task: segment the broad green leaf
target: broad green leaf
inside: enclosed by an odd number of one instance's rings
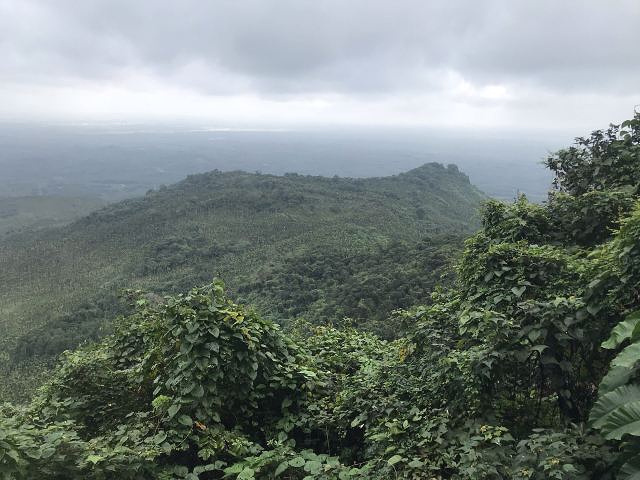
[[[153,438],[153,443],[157,445],[161,444],[167,438],[167,434],[164,432],[158,432]]]
[[[209,471],[218,470],[220,467],[215,464],[209,464],[205,465],[201,465],[194,467],[193,472],[194,473],[198,475],[201,473],[207,472]]]
[[[615,439],[620,440],[624,435],[628,434],[636,436],[640,436],[640,385],[624,385],[610,392],[600,396],[593,408],[591,413],[590,420],[593,427],[600,430],[606,439]]]
[[[322,466],[321,462],[320,462],[316,460],[308,460],[304,466],[304,470],[312,474],[316,474],[317,473],[321,470]]]
[[[512,286],[511,291],[516,297],[520,297],[524,292],[526,290],[526,286],[521,286],[519,287],[513,287]]]
[[[633,367],[640,358],[640,342],[629,345],[625,348],[612,360],[611,365],[613,367],[624,367],[629,368]]]
[[[602,430],[605,434],[605,438],[609,440],[621,440],[624,435],[640,436],[640,401],[628,404],[621,408],[615,410],[610,414],[604,427]]]
[[[236,478],[238,479],[236,480],[251,480],[255,478],[255,470],[251,468],[247,467],[245,467],[239,474]]]
[[[627,462],[623,464],[616,476],[617,479],[622,480],[640,480],[640,453],[630,458]]]
[[[598,391],[601,396],[623,385],[627,384],[630,378],[634,375],[638,368],[630,368],[617,366],[610,369],[602,380],[599,386]]]
[[[193,422],[190,416],[183,414],[178,418],[178,422],[181,424],[185,426],[190,427],[192,426]]]
[[[196,359],[196,365],[201,371],[205,371],[207,368],[209,363],[207,358],[201,358],[203,357]]]
[[[180,408],[180,405],[176,404],[172,404],[174,405],[170,406],[167,412],[169,416],[169,418],[173,418]]]
[[[629,403],[640,401],[640,385],[623,385],[610,392],[605,394],[601,394],[592,409],[590,415],[590,419],[591,425],[595,428],[600,428],[606,421],[608,415],[615,410]]]
[[[624,321],[621,322],[613,328],[609,337],[601,346],[606,349],[615,349],[624,341],[631,338],[636,327],[640,321],[640,310],[627,316]]]
[[[245,467],[241,464],[237,463],[233,465],[224,469],[225,474],[237,474],[241,472],[244,468]]]
[[[192,395],[197,398],[202,398],[204,394],[204,389],[202,385],[200,384],[198,384],[196,388],[193,390]]]
[[[293,467],[298,468],[303,467],[306,462],[304,458],[302,457],[296,457],[288,461],[289,465]]]
[[[186,476],[189,472],[188,468],[185,466],[179,465],[174,467],[173,468],[173,472],[181,477],[182,477]]]
[[[284,461],[279,464],[274,473],[274,476],[278,476],[288,469],[289,465],[290,464],[286,461]]]

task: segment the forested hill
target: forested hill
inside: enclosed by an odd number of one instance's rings
[[[456,167],[432,163],[396,176],[363,179],[314,177],[289,174],[282,176],[218,171],[191,176],[180,183],[149,192],[146,196],[111,205],[67,226],[9,237],[0,242],[0,327],[3,332],[0,347],[5,359],[15,364],[44,355],[52,356],[86,338],[96,338],[103,323],[118,311],[117,294],[121,288],[130,287],[161,293],[179,291],[217,276],[223,278],[232,292],[243,301],[257,306],[261,312],[287,319],[301,315],[325,321],[339,321],[345,316],[370,319],[381,318],[394,308],[408,306],[429,295],[456,240],[477,227],[476,209],[484,197]]]
[[[104,201],[94,197],[31,196],[24,197],[0,197],[0,238],[21,231],[48,228],[67,224],[105,205]]]
[[[592,134],[546,159],[557,186],[542,206],[521,197],[509,205],[492,199],[482,208],[482,227],[468,238],[457,262],[455,283],[436,290],[429,304],[412,306],[385,319],[390,328],[409,327],[392,342],[349,327],[315,326],[299,322],[286,330],[233,300],[218,281],[163,298],[130,292],[135,311],[115,321],[112,336],[65,354],[29,406],[0,405],[0,476],[10,479],[245,480],[638,480],[640,469],[640,115]],[[414,174],[370,182],[378,188],[362,190],[382,219],[377,235],[388,237],[397,225],[392,214],[403,215],[405,237],[425,233],[428,223],[404,212],[412,185],[427,181]],[[374,218],[347,216],[345,205],[363,206],[341,190],[344,230],[372,229]],[[399,196],[390,212],[374,203],[384,193]],[[323,236],[314,219],[310,224],[323,242],[339,245],[338,236]],[[313,194],[318,204],[334,205],[326,192]],[[380,263],[394,248],[380,249]],[[294,242],[281,241],[277,248],[292,247]],[[445,176],[458,174],[431,166]]]

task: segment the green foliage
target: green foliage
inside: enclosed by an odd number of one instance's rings
[[[637,381],[637,364],[640,359],[640,329],[638,325],[640,318],[640,311],[629,315],[611,331],[611,336],[601,346],[607,349],[618,349],[622,346],[626,345],[611,362],[611,369],[601,383],[599,397],[591,412],[590,418],[592,427],[599,430],[607,440],[623,440],[624,453],[618,478],[625,479],[636,478],[640,473],[640,465],[637,460],[640,456],[640,385]]]
[[[17,458],[9,471],[21,478],[31,478],[26,474],[45,476],[50,465],[29,464],[23,468],[22,456],[43,445],[25,445],[29,432],[40,432],[48,442],[48,432],[59,429],[63,439],[77,449],[77,458],[70,458],[64,474],[54,470],[62,478],[78,478],[85,474],[87,463],[104,463],[115,474],[128,478],[138,478],[140,472],[150,471],[157,475],[186,468],[188,472],[222,469],[233,464],[234,459],[261,452],[264,440],[287,434],[278,427],[278,418],[295,413],[314,391],[323,388],[321,376],[309,358],[272,323],[233,303],[224,295],[221,284],[215,283],[157,304],[148,300],[138,292],[130,292],[136,300],[136,312],[117,321],[114,334],[98,344],[67,353],[52,378],[38,395],[29,409],[20,415],[25,420],[19,424],[15,417],[0,417],[13,429],[23,451],[6,453],[11,458]],[[103,478],[94,473],[83,478]],[[129,472],[130,462],[138,465]]]
[[[620,269],[621,281],[626,289],[629,293],[631,302],[639,300],[640,289],[640,204],[638,204],[631,215],[623,220],[615,245],[618,252],[618,257],[620,264]]]
[[[533,244],[545,243],[549,238],[550,222],[548,210],[543,206],[529,203],[522,194],[513,205],[508,205],[502,202],[492,200],[485,203],[482,219],[483,227],[483,233],[494,242],[517,242],[525,240]]]
[[[0,241],[0,321],[4,334],[0,340],[0,351],[12,354],[0,367],[0,378],[16,378],[14,372],[27,363],[42,363],[86,340],[94,341],[108,331],[109,320],[125,311],[116,300],[122,288],[139,288],[160,294],[175,294],[220,276],[240,302],[253,304],[264,315],[285,324],[300,316],[318,323],[340,322],[347,316],[365,328],[391,337],[400,334],[385,327],[384,321],[391,311],[424,301],[445,269],[445,264],[461,243],[461,235],[477,225],[476,209],[483,197],[457,169],[429,164],[398,176],[365,179],[329,178],[294,175],[279,176],[218,171],[189,177],[180,183],[102,209],[66,227],[10,236]],[[13,390],[12,385],[4,385],[0,390]]]
[[[436,288],[426,303],[376,317],[374,307],[361,312],[376,322],[342,322],[337,327],[302,320],[290,321],[285,332],[270,320],[229,300],[218,282],[164,299],[130,290],[134,312],[115,321],[113,334],[100,342],[66,353],[44,388],[24,411],[5,409],[0,416],[0,464],[7,478],[126,478],[358,480],[406,479],[411,480],[605,480],[638,478],[640,470],[640,313],[640,268],[640,208],[631,169],[596,169],[603,156],[614,165],[627,163],[633,136],[586,140],[579,162],[556,164],[563,193],[553,194],[545,205],[531,205],[522,196],[512,205],[489,202],[483,212],[483,229],[468,239],[456,268],[456,279],[446,288]],[[263,270],[255,283],[296,312],[311,287],[333,292],[330,279],[356,276],[347,264],[337,278],[332,275],[349,256],[326,254],[315,248],[307,264],[292,254],[284,265],[268,267],[282,277],[270,282]],[[183,255],[207,256],[200,243],[189,244],[174,237],[157,252],[184,268]],[[273,187],[263,197],[249,198],[252,208],[269,209],[278,202],[295,203],[302,199]],[[390,258],[416,250],[408,243],[375,243]],[[317,305],[320,294],[309,293],[319,318],[327,311]],[[297,293],[285,297],[286,282],[300,285]],[[354,246],[351,253],[366,264],[371,259]],[[431,252],[418,262],[402,265],[430,265]],[[349,295],[367,299],[368,288]],[[353,325],[384,333],[386,340]],[[383,260],[383,269],[398,273]],[[360,283],[346,281],[349,291]],[[367,272],[384,273],[370,265]],[[418,173],[411,181],[425,181]],[[354,241],[370,245],[358,235]]]
[[[611,238],[613,231],[619,227],[619,221],[629,214],[634,204],[634,196],[626,192],[612,191],[591,191],[584,194],[574,196],[559,192],[552,193],[549,197],[549,217],[557,239],[564,244],[592,247]]]
[[[84,479],[106,480],[117,476],[124,479],[148,478],[154,468],[149,462],[153,457],[154,448],[151,442],[132,448],[123,445],[107,446],[103,438],[97,438],[87,441],[80,436],[73,422],[54,422],[43,425],[32,419],[23,412],[3,408],[0,412],[0,477],[6,480],[44,478],[55,480]]]
[[[73,349],[84,340],[94,342],[104,335],[109,329],[109,321],[117,310],[105,301],[101,304],[86,304],[71,312],[63,314],[51,320],[42,326],[32,331],[29,336],[22,336],[16,343],[12,356],[14,362],[20,363],[33,358],[49,358],[54,357],[66,350]]]
[[[581,195],[590,191],[613,190],[623,189],[635,193],[640,185],[640,114],[636,114],[633,119],[628,120],[619,125],[612,125],[606,130],[596,130],[589,137],[576,139],[576,145],[550,156],[546,161],[546,165],[556,174],[555,184],[558,188],[572,195]]]
[[[424,238],[414,243],[395,241],[388,244],[379,244],[366,251],[354,253],[316,250],[299,255],[285,257],[282,263],[261,267],[238,291],[239,295],[258,296],[257,304],[268,310],[267,301],[274,305],[281,316],[287,318],[303,317],[312,323],[321,324],[330,319],[338,324],[345,316],[361,329],[372,331],[385,338],[395,338],[403,333],[395,324],[388,325],[387,319],[392,310],[408,308],[417,302],[428,298],[435,285],[448,283],[451,276],[447,270],[459,245],[459,237],[451,235],[441,235]]]

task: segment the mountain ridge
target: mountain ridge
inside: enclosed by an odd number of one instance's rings
[[[441,273],[454,240],[478,225],[476,209],[486,197],[456,168],[432,163],[392,177],[350,178],[215,171],[189,176],[176,184],[149,191],[146,196],[113,203],[65,226],[9,236],[0,243],[0,321],[6,332],[0,347],[6,361],[19,345],[28,345],[12,357],[39,357],[38,348],[49,355],[74,346],[79,340],[95,338],[109,319],[122,310],[116,296],[122,288],[139,288],[160,293],[174,293],[217,276],[224,279],[231,291],[243,291],[242,301],[256,305],[264,314],[282,315],[286,284],[280,278],[296,278],[294,297],[304,299],[301,289],[314,286],[308,305],[313,311],[286,309],[289,314],[306,313],[315,319],[328,312],[338,316],[360,311],[352,305],[319,305],[339,278],[351,283],[349,301],[357,303],[357,296],[372,297],[371,278],[392,287],[410,275],[417,288],[398,297],[387,293],[384,300],[367,299],[368,310],[381,313],[426,295]],[[303,271],[306,257],[324,251],[319,263],[326,266],[323,280]],[[387,252],[383,270],[372,261],[371,252]],[[362,266],[341,267],[351,257],[362,258]],[[55,331],[67,336],[61,344],[52,345]],[[265,300],[254,293],[266,290],[274,294]],[[265,287],[263,280],[273,274],[276,280]],[[421,258],[409,266],[407,256]],[[73,331],[82,332],[81,338],[73,339]]]

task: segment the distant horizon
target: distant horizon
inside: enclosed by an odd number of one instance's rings
[[[285,173],[362,178],[397,174],[427,163],[455,164],[481,190],[493,198],[512,199],[520,190],[536,202],[545,199],[552,175],[541,164],[548,154],[573,142],[570,136],[524,136],[511,132],[387,128],[268,130],[211,130],[163,126],[97,125],[44,125],[0,124],[0,165],[6,173],[0,180],[0,195],[63,194],[90,194],[109,201],[140,195],[157,185],[174,183],[189,175],[218,169],[224,171],[239,170],[280,175]]]
[[[394,135],[400,134],[425,135],[433,134],[454,138],[471,138],[481,135],[488,135],[495,139],[506,135],[511,139],[517,137],[523,141],[532,140],[538,141],[547,138],[570,142],[593,131],[606,129],[610,123],[619,123],[633,116],[633,109],[628,117],[606,123],[594,124],[591,129],[569,128],[528,128],[515,125],[499,127],[489,127],[475,126],[459,127],[428,125],[350,125],[322,124],[312,125],[308,124],[281,126],[273,126],[254,124],[233,125],[229,124],[216,124],[194,121],[111,121],[87,121],[83,122],[56,120],[18,121],[0,120],[0,135],[5,128],[41,128],[91,130],[98,131],[102,128],[104,134],[110,131],[120,134],[128,133],[125,129],[131,129],[129,133],[212,133],[324,133],[340,135],[346,135],[384,131]]]

